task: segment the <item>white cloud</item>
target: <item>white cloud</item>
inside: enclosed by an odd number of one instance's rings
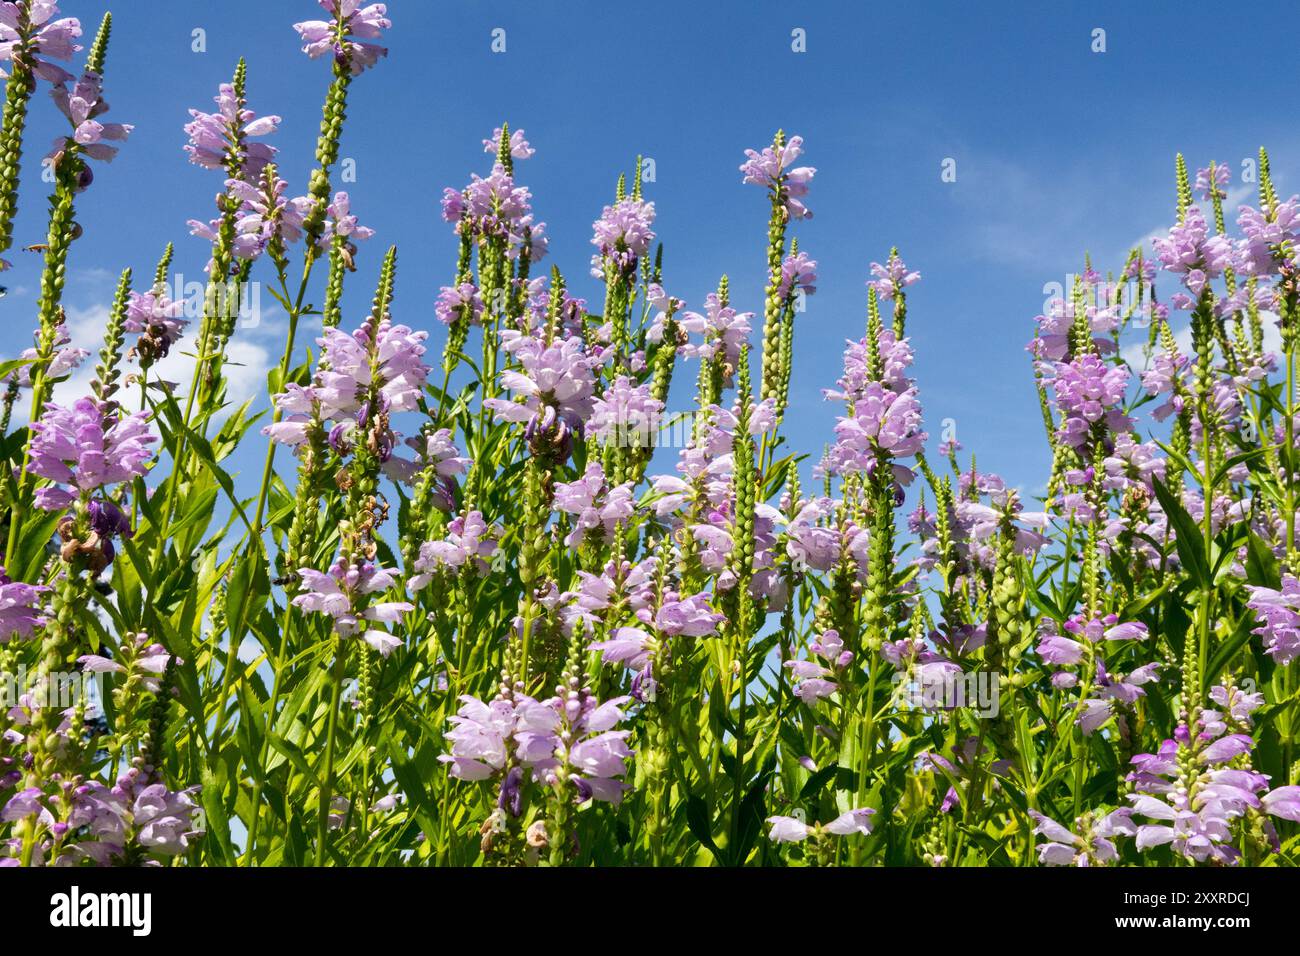
[[[277,323],[270,321],[283,314],[277,309],[275,315],[263,315],[261,325],[250,329],[238,329],[228,346],[225,370],[230,407],[236,407],[250,396],[264,394],[266,376],[274,361],[271,347],[266,344],[267,332],[275,333]],[[90,350],[90,354],[79,369],[54,388],[53,401],[68,404],[88,394],[100,350],[104,341],[103,334],[109,311],[108,305],[98,304],[82,309],[66,308],[67,327],[74,346]],[[175,393],[182,402],[188,391],[194,366],[192,338],[188,335],[178,343],[167,356],[150,369],[150,382],[159,379],[177,383]],[[138,393],[119,392],[118,398],[128,409],[138,406]],[[127,349],[134,336],[128,335]],[[137,366],[123,366],[135,372]],[[193,330],[192,322],[187,331]]]
[[[106,268],[98,267],[88,267],[71,270],[70,277],[73,282],[83,285],[95,286],[99,285],[116,284],[119,276]]]
[[[981,189],[964,189],[955,195],[968,214],[963,228],[972,254],[1001,265],[1047,271],[1051,275],[1071,261],[1082,262],[1084,239],[1094,223],[1095,210],[1074,168],[1058,168],[1047,171],[1029,168],[1019,162],[992,155],[968,155],[963,173],[967,181],[977,181]]]
[[[1261,312],[1263,328],[1263,351],[1281,355],[1282,350],[1281,338],[1276,316],[1269,312]],[[1147,360],[1144,354],[1145,342],[1136,342],[1121,349],[1121,357],[1137,370],[1146,368]],[[1189,356],[1193,353],[1190,322],[1175,332],[1174,339],[1182,355]]]
[[[1252,203],[1256,197],[1256,186],[1252,184],[1239,184],[1229,188],[1223,204],[1228,235],[1232,237],[1237,209],[1242,205]],[[1168,221],[1161,222],[1147,231],[1139,238],[1128,244],[1126,249],[1141,248],[1148,259],[1154,256],[1152,240],[1156,238],[1165,238],[1174,222],[1173,208]],[[1200,203],[1208,221],[1211,217],[1209,203]]]

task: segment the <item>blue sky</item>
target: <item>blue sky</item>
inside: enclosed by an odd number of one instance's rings
[[[377,232],[351,281],[345,325],[360,321],[384,246],[399,245],[397,319],[430,332],[435,355],[442,345],[432,300],[454,270],[455,240],[437,212],[441,190],[488,168],[480,143],[502,119],[525,129],[538,154],[516,169],[551,237],[551,258],[593,303],[600,295],[586,273],[591,223],[638,152],[655,159],[656,181],[646,185],[665,247],[665,287],[695,309],[726,271],[739,309],[761,311],[767,203],[762,192],[739,181],[743,149],[767,144],[777,126],[805,137],[807,162],[819,169],[808,202],[816,217],[794,228],[802,247],[820,263],[818,290],[799,320],[788,432],[802,450],[818,455],[838,412],[819,393],[837,377],[843,340],[862,335],[868,266],[895,246],[924,279],[909,292],[909,329],[930,434],[952,417],[962,444],[1011,483],[1037,489],[1049,465],[1025,345],[1048,283],[1064,283],[1089,250],[1098,269],[1119,269],[1129,246],[1169,224],[1173,203],[1173,155],[1182,149],[1193,169],[1215,158],[1234,170],[1262,144],[1269,148],[1282,195],[1295,188],[1300,139],[1278,101],[1294,84],[1294,7],[1254,3],[1249,21],[1226,22],[1223,4],[864,4],[515,2],[393,0],[389,58],[354,84],[342,154],[355,160],[354,211]],[[232,0],[209,4],[135,0],[117,4],[105,82],[112,120],[136,124],[130,141],[77,203],[85,234],[73,247],[65,302],[79,344],[90,348],[119,269],[132,265],[145,285],[166,240],[177,245],[176,268],[198,280],[207,246],[186,232],[187,218],[209,218],[219,176],[186,163],[182,127],[190,107],[205,109],[241,54],[248,59],[250,106],[284,117],[274,145],[293,194],[304,192],[329,68],[300,54],[291,23],[320,13],[309,0]],[[34,171],[61,121],[43,92],[34,100],[8,297],[0,301],[0,354],[12,355],[29,344],[41,258],[20,248],[44,239],[46,186]],[[262,326],[240,331],[235,356],[249,365],[236,384],[247,395],[263,389],[264,367],[277,358],[285,322],[265,295]],[[81,17],[89,37],[105,3],[65,0],[65,13]],[[1106,30],[1106,53],[1091,52],[1093,28]],[[494,28],[506,30],[506,53],[489,48]],[[957,182],[940,181],[944,159],[956,160]],[[806,30],[807,52],[790,49],[794,28]],[[206,52],[192,52],[194,29],[206,30]]]

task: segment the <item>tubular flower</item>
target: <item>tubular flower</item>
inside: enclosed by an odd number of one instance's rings
[[[1108,365],[1095,355],[1088,352],[1069,361],[1055,364],[1055,377],[1052,382],[1058,407],[1066,418],[1057,433],[1060,439],[1075,448],[1083,447],[1088,442],[1093,426],[1099,425],[1114,433],[1130,430],[1131,421],[1122,410],[1129,373],[1126,365]]]
[[[298,569],[303,592],[291,602],[305,611],[325,614],[333,619],[335,632],[343,636],[358,635],[366,643],[386,657],[403,642],[400,638],[386,631],[371,627],[369,623],[400,621],[402,614],[415,609],[411,603],[401,601],[370,603],[358,615],[355,611],[358,596],[384,592],[396,584],[394,573],[367,561],[348,566],[340,557],[326,574],[310,568]]]
[[[1288,665],[1300,657],[1300,582],[1292,574],[1283,574],[1281,590],[1255,586],[1246,586],[1250,596],[1246,606],[1254,612],[1259,626],[1253,632],[1263,638],[1265,652],[1279,665]]]
[[[456,517],[448,525],[448,534],[444,539],[425,542],[421,547],[413,569],[418,572],[409,579],[409,586],[415,591],[428,584],[436,573],[443,570],[456,570],[467,565],[474,568],[480,576],[488,573],[490,561],[498,551],[499,530],[488,525],[480,511],[471,511],[464,515]]]
[[[81,398],[70,409],[49,402],[42,418],[33,425],[31,472],[59,484],[87,494],[144,475],[152,453],[147,446],[158,439],[149,432],[147,412],[136,412],[107,423],[104,408],[92,398]],[[57,510],[68,506],[75,496],[72,490],[60,487],[45,487],[37,491],[37,505],[48,510]]]
[[[9,581],[0,570],[0,645],[14,638],[30,638],[36,629],[47,622],[42,610],[43,597],[50,591],[48,587]]]
[[[798,219],[812,218],[812,214],[801,201],[809,192],[809,185],[817,170],[813,167],[792,167],[791,165],[803,152],[803,137],[795,136],[779,148],[765,147],[761,152],[750,149],[745,151],[747,159],[739,168],[743,175],[743,182],[767,187],[772,191],[791,218]]]
[[[1034,833],[1047,837],[1048,842],[1038,845],[1039,862],[1050,866],[1072,865],[1082,867],[1105,865],[1118,859],[1118,852],[1113,840],[1116,835],[1135,836],[1138,829],[1131,819],[1133,809],[1119,808],[1096,819],[1092,813],[1086,813],[1076,821],[1077,833],[1032,809],[1030,813],[1035,822]]]
[[[213,114],[190,109],[192,120],[183,127],[191,141],[184,147],[192,163],[210,169],[227,169],[232,162],[240,171],[240,178],[246,182],[255,182],[277,151],[267,144],[246,142],[251,138],[265,136],[275,132],[281,120],[280,116],[270,115],[258,118],[252,110],[240,107],[232,84],[222,83],[214,100],[219,108]]]
[[[594,235],[591,241],[599,251],[599,256],[609,260],[618,272],[626,274],[634,271],[640,258],[646,255],[655,236],[652,227],[655,216],[654,203],[637,199],[627,198],[604,208],[601,218],[593,223]],[[599,279],[604,273],[594,265],[593,276]]]
[[[95,72],[85,72],[70,92],[65,81],[61,81],[50,91],[55,104],[73,126],[71,136],[56,139],[49,157],[56,157],[75,144],[79,152],[93,159],[111,161],[116,154],[117,147],[108,145],[108,141],[124,141],[134,128],[129,124],[103,123],[96,119],[109,109],[102,96],[102,79]]]
[[[42,57],[47,57],[60,60],[68,60],[83,47],[73,42],[83,34],[78,18],[53,19],[60,9],[52,0],[37,0],[28,4],[29,37],[27,44],[33,73],[38,77],[52,83],[62,83],[72,79],[71,74]],[[20,10],[15,2],[2,2],[0,6],[0,63],[13,62],[15,49],[19,42]],[[8,72],[0,68],[0,75],[9,76]]]
[[[336,18],[331,21],[305,21],[292,25],[303,42],[303,52],[313,59],[331,54],[337,61],[347,64],[352,75],[357,75],[377,63],[380,58],[387,55],[388,49],[370,41],[381,39],[384,31],[393,25],[387,17],[386,4],[378,3],[361,6],[360,0],[318,0],[320,6]]]
[[[183,303],[172,301],[163,290],[142,293],[132,291],[129,296],[123,327],[125,331],[140,334],[133,351],[143,359],[147,357],[150,363],[166,356],[172,347],[181,337],[187,321],[183,316]]]
[[[901,393],[890,391],[879,382],[869,382],[854,405],[851,416],[839,418],[835,429],[837,440],[820,467],[828,473],[840,475],[858,472],[872,473],[884,458],[903,458],[912,456],[921,451],[928,436],[922,429],[922,412],[916,389],[908,389]],[[912,475],[909,469],[892,465],[897,480],[903,483],[910,481]]]

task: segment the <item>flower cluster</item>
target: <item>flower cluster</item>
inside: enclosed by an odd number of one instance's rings
[[[884,266],[876,261],[870,264],[871,272],[876,278],[867,284],[874,289],[882,300],[892,300],[907,287],[922,278],[920,272],[909,270],[903,260],[896,255],[892,255]]]
[[[393,476],[407,479],[415,468],[414,464],[393,454],[400,437],[387,423],[389,414],[417,410],[429,368],[422,361],[427,333],[385,320],[378,323],[367,322],[351,334],[336,328],[327,328],[321,340],[322,362],[314,383],[309,386],[290,385],[273,399],[286,418],[265,427],[262,432],[278,443],[299,446],[307,441],[312,423],[334,423],[329,431],[329,443],[339,454],[347,454],[358,437],[372,425],[372,416],[382,416],[381,434],[375,450],[386,471]],[[370,400],[372,391],[377,395],[377,405]]]
[[[541,701],[522,695],[509,699],[499,698],[487,704],[470,696],[460,697],[463,706],[450,720],[454,728],[445,735],[451,744],[450,754],[440,756],[453,777],[464,780],[483,780],[502,772],[509,763],[528,770],[539,783],[566,781],[574,785],[580,803],[592,799],[618,804],[629,785],[622,781],[631,752],[625,743],[630,732],[613,729],[626,717],[621,707],[629,698],[619,697],[600,704],[591,694],[576,692]],[[517,815],[519,780],[517,776],[502,793]]]
[[[1260,626],[1253,631],[1263,638],[1265,652],[1280,665],[1288,665],[1300,657],[1300,582],[1292,574],[1283,574],[1281,590],[1258,586],[1247,586],[1250,596],[1246,606],[1253,611]]]
[[[724,371],[724,385],[730,386],[742,344],[746,343],[752,330],[751,321],[753,313],[740,313],[730,306],[724,304],[716,293],[709,293],[705,299],[705,314],[685,310],[678,323],[686,332],[702,336],[703,342],[687,344],[680,351],[683,356],[720,362]]]
[[[583,340],[575,336],[548,343],[542,336],[508,330],[502,334],[503,347],[518,363],[519,369],[501,372],[500,381],[503,386],[515,393],[519,400],[486,399],[484,405],[496,413],[499,420],[525,424],[531,443],[544,442],[561,451],[560,457],[565,457],[574,433],[581,435],[583,427],[594,411],[595,369],[602,365],[600,357],[590,355]]]
[[[912,472],[904,466],[890,463],[890,459],[911,457],[921,451],[929,435],[922,429],[923,419],[919,398],[915,389],[896,392],[873,380],[863,387],[853,406],[852,415],[839,418],[835,429],[837,440],[820,466],[828,473],[839,475],[858,473],[872,474],[880,466],[892,468],[895,479],[905,484],[911,481]]]
[[[591,241],[600,252],[593,262],[592,276],[599,278],[603,277],[602,258],[609,261],[618,273],[628,274],[634,271],[639,260],[646,255],[655,236],[652,227],[655,216],[654,204],[640,199],[627,198],[604,208],[602,215],[593,225],[594,235]]]
[[[508,256],[516,259],[526,247],[530,259],[535,262],[544,257],[549,243],[544,235],[546,223],[534,221],[531,204],[532,195],[527,188],[516,185],[513,175],[498,161],[487,178],[473,175],[470,184],[460,191],[449,188],[445,189],[442,201],[442,213],[445,220],[456,223],[457,233],[504,242]],[[524,140],[522,148],[529,148]]]
[[[237,171],[241,180],[247,183],[255,182],[276,153],[276,148],[264,143],[247,141],[274,133],[281,122],[281,117],[274,115],[259,117],[253,111],[242,106],[233,84],[221,84],[214,100],[219,109],[212,114],[190,109],[192,120],[183,127],[191,141],[184,147],[192,163],[205,168]]]
[[[294,598],[292,603],[305,611],[324,614],[333,619],[334,630],[342,636],[359,636],[365,643],[386,656],[402,643],[400,638],[386,631],[371,627],[369,623],[389,623],[401,620],[401,614],[414,610],[414,605],[403,601],[367,603],[358,611],[362,596],[386,592],[397,584],[393,572],[370,562],[347,563],[340,557],[325,574],[310,568],[298,569],[303,593]]]
[[[166,356],[172,347],[181,337],[188,322],[183,316],[184,303],[171,300],[163,290],[152,290],[144,293],[132,291],[129,296],[123,327],[125,331],[139,335],[133,350],[143,363],[150,364]]]
[[[801,201],[809,192],[809,185],[817,170],[813,167],[796,167],[792,165],[803,152],[803,137],[795,136],[783,143],[779,137],[776,145],[764,148],[761,152],[750,149],[745,151],[747,159],[739,168],[743,175],[743,182],[768,187],[775,197],[774,201],[783,207],[791,219],[811,219],[812,214]]]
[[[1034,832],[1047,837],[1047,842],[1038,845],[1039,862],[1049,866],[1065,866],[1070,865],[1084,867],[1110,864],[1118,859],[1118,853],[1114,840],[1117,836],[1135,836],[1139,830],[1131,818],[1133,811],[1127,808],[1120,808],[1098,818],[1089,813],[1079,818],[1073,831],[1039,812],[1029,811],[1035,822]]]
[[[393,25],[387,17],[386,5],[381,3],[361,5],[361,0],[318,0],[320,6],[334,17],[334,21],[305,21],[292,25],[303,41],[303,52],[313,59],[330,55],[348,68],[353,76],[374,65],[388,52],[386,48],[370,41],[382,38],[383,32]]]
[[[475,325],[479,324],[485,309],[485,305],[476,286],[471,282],[466,281],[454,286],[442,286],[435,304],[435,315],[440,322],[449,326],[459,320]]]
[[[83,48],[74,41],[83,34],[78,18],[55,18],[60,8],[51,0],[40,0],[26,5],[26,24],[23,23],[22,10],[17,3],[7,0],[0,4],[0,62],[15,62],[17,50],[22,49],[34,75],[51,83],[63,83],[72,79],[72,75],[43,57],[66,61]],[[0,70],[0,75],[9,76],[7,72]]]
[[[1128,431],[1132,422],[1122,410],[1129,374],[1127,365],[1109,365],[1096,355],[1087,352],[1068,362],[1056,363],[1053,383],[1058,407],[1064,419],[1058,434],[1060,440],[1073,447],[1083,447],[1090,441],[1095,426],[1114,432]]]
[[[11,581],[0,571],[0,645],[14,638],[30,638],[36,630],[46,622],[42,609],[43,596],[50,590],[46,587]]]
[[[169,858],[185,853],[204,832],[198,825],[198,806],[193,797],[198,787],[173,792],[139,768],[127,769],[110,788],[95,781],[69,788],[49,798],[39,788],[27,788],[14,795],[0,812],[0,820],[14,822],[38,816],[53,836],[40,850],[50,865],[77,865],[87,862],[107,866],[133,862],[162,865],[156,857]],[[0,866],[17,866],[19,861],[13,857],[0,858]],[[10,844],[11,851],[20,847]]]
[[[817,262],[802,251],[788,256],[782,260],[777,294],[783,299],[790,297],[798,290],[805,295],[813,295],[816,291],[817,271]]]
[[[1168,844],[1174,852],[1192,861],[1234,864],[1241,856],[1236,841],[1237,821],[1252,812],[1262,811],[1291,819],[1300,811],[1294,788],[1282,787],[1261,799],[1259,794],[1267,789],[1268,778],[1241,764],[1254,745],[1249,735],[1231,732],[1215,711],[1205,711],[1192,723],[1178,726],[1174,738],[1165,740],[1155,754],[1141,754],[1133,758],[1134,769],[1126,779],[1136,791],[1129,796],[1133,814],[1155,822],[1140,824],[1135,835],[1137,848],[1142,851]]]
[[[55,328],[52,354],[44,370],[44,377],[50,381],[58,381],[77,369],[89,354],[89,350],[71,346],[71,339],[64,321],[60,320]],[[19,357],[27,363],[12,371],[3,381],[11,382],[21,387],[30,388],[33,380],[32,375],[33,364],[40,358],[38,346],[23,350]]]
[[[498,551],[499,530],[489,527],[480,511],[471,511],[450,521],[445,539],[423,542],[413,568],[416,573],[408,580],[409,588],[416,590],[426,586],[437,572],[444,570],[456,571],[463,567],[472,567],[481,575],[488,573],[490,561]]]
[[[838,689],[839,685],[836,681],[828,679],[851,664],[855,656],[851,650],[846,649],[837,631],[829,629],[809,644],[809,651],[825,663],[819,663],[814,659],[784,661],[783,665],[797,682],[793,692],[805,705],[812,706],[816,700],[828,697]]]
[[[1167,271],[1182,275],[1184,284],[1196,296],[1200,295],[1208,280],[1220,276],[1233,262],[1233,245],[1227,238],[1220,235],[1210,235],[1204,215],[1199,208],[1193,206],[1187,210],[1183,219],[1170,229],[1167,237],[1152,240],[1162,267]]]
[[[567,547],[578,547],[589,534],[594,533],[607,539],[619,523],[632,517],[634,510],[631,483],[625,483],[611,487],[599,462],[590,462],[582,476],[573,482],[559,483],[555,486],[554,509],[573,516],[573,528],[563,541]]]
[[[624,446],[641,447],[651,445],[660,426],[665,403],[653,397],[649,384],[634,385],[627,376],[618,376],[602,396],[594,401],[592,415],[588,423],[588,434],[602,441],[611,441]]]
[[[153,454],[147,447],[158,439],[150,433],[147,413],[137,412],[117,418],[92,398],[81,398],[70,409],[50,402],[40,420],[33,425],[31,472],[56,483],[37,490],[37,504],[48,511],[66,508],[80,494],[86,495],[145,474]]]
[[[1245,274],[1255,276],[1279,275],[1285,272],[1292,273],[1297,269],[1300,252],[1297,242],[1300,237],[1300,196],[1294,196],[1267,209],[1257,209],[1244,205],[1239,210],[1238,225],[1243,235],[1236,248],[1236,267]]]
[[[101,76],[92,72],[85,72],[70,91],[63,80],[52,89],[52,96],[56,105],[74,128],[70,136],[57,139],[49,157],[58,157],[72,148],[93,159],[111,162],[118,148],[109,144],[110,141],[122,141],[128,137],[133,128],[130,124],[104,123],[98,120],[109,108],[103,97]],[[80,185],[84,188],[89,181],[84,170]]]

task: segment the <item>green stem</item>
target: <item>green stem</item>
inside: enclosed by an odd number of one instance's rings
[[[334,663],[330,676],[330,703],[328,712],[325,757],[325,776],[320,782],[320,793],[318,805],[318,817],[316,866],[323,866],[327,857],[329,825],[329,812],[333,796],[337,729],[341,692],[346,668],[347,646],[343,639],[337,638],[338,643]]]
[[[275,663],[273,669],[273,684],[266,711],[267,715],[262,741],[259,751],[259,775],[254,781],[251,802],[251,819],[244,861],[245,867],[256,862],[255,851],[262,815],[261,801],[264,785],[265,770],[270,747],[270,739],[275,727],[276,714],[283,691],[283,676],[287,649],[291,646],[290,639],[295,619],[292,613],[292,604],[286,604],[284,619],[281,627]]]

